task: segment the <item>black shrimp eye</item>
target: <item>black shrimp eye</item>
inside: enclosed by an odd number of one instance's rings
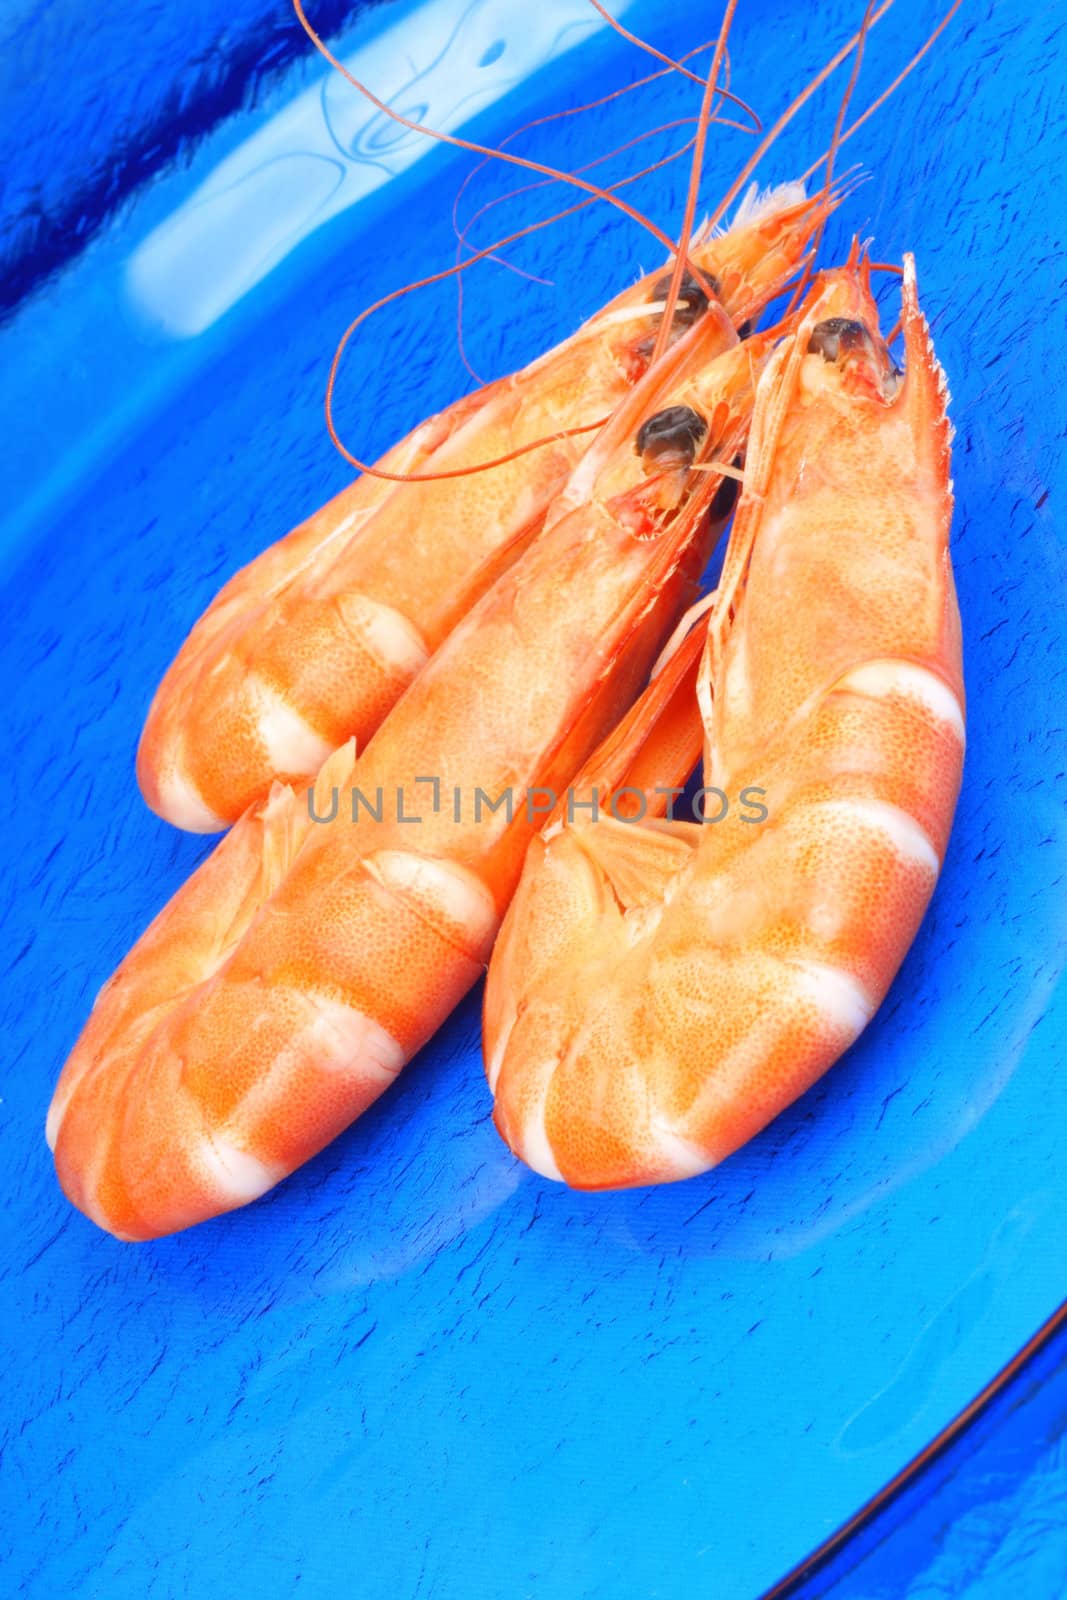
[[[643,457],[649,465],[676,466],[689,465],[694,461],[697,447],[707,431],[707,422],[691,407],[679,405],[667,408],[647,419],[638,430],[635,443],[637,453]]]
[[[821,354],[826,361],[836,362],[842,354],[853,350],[873,348],[873,340],[865,324],[858,320],[839,317],[833,317],[820,322],[813,328],[807,348],[807,353]]]
[[[711,503],[709,514],[712,522],[724,520],[732,511],[741,487],[740,482],[735,478],[725,475],[722,479]],[[735,455],[733,466],[740,469],[742,463],[742,458]]]
[[[677,302],[672,320],[675,325],[689,327],[708,309],[709,299],[704,289],[691,273],[685,272],[680,282]],[[652,295],[652,300],[665,300],[669,293],[672,274],[668,272],[655,282]],[[720,284],[712,274],[705,274],[706,280],[718,298],[720,292]]]

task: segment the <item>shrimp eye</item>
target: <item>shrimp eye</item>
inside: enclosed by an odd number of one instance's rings
[[[813,329],[807,348],[807,353],[821,354],[826,361],[834,362],[847,352],[861,349],[870,350],[874,347],[871,335],[864,322],[839,316],[820,321]]]
[[[693,462],[698,445],[707,432],[707,422],[696,411],[687,406],[678,405],[667,408],[647,419],[638,430],[635,443],[636,451],[650,467],[687,466]]]
[[[686,271],[680,282],[677,302],[672,320],[675,326],[689,327],[706,312],[709,302],[708,295],[692,274]],[[672,273],[667,272],[654,284],[652,300],[664,300],[669,293]],[[718,298],[720,291],[720,284],[712,274],[705,274],[706,280]]]

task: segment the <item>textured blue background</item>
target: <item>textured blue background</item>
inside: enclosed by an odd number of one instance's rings
[[[346,480],[322,432],[321,396],[329,354],[347,318],[376,295],[451,258],[449,206],[467,161],[441,150],[312,232],[199,337],[175,338],[130,295],[130,256],[250,137],[281,126],[294,95],[327,80],[272,6],[228,7],[237,68],[206,6],[84,21],[80,6],[20,3],[4,14],[6,259],[18,281],[2,343],[4,681],[9,719],[4,887],[4,1040],[3,1436],[5,1587],[34,1595],[207,1596],[234,1582],[266,1594],[401,1596],[754,1596],[849,1515],[964,1405],[1063,1297],[1064,1131],[1063,549],[1051,508],[1063,488],[1063,262],[1055,197],[1063,153],[1062,28],[1053,6],[967,4],[933,63],[849,148],[871,174],[828,240],[873,232],[880,256],[914,248],[958,425],[956,563],[966,630],[971,744],[957,830],[933,910],[882,1013],[856,1049],[819,1087],[715,1175],[665,1190],[583,1198],[543,1183],[516,1164],[491,1130],[473,999],[362,1123],[260,1205],[170,1241],[124,1248],[67,1210],[40,1133],[53,1080],[101,981],[206,848],[147,815],[132,783],[132,751],[152,687],[187,627],[226,575]],[[659,253],[631,225],[598,208],[513,253],[554,287],[479,268],[467,295],[468,348],[491,375],[556,338]],[[370,328],[346,370],[340,420],[373,453],[463,386],[445,288],[403,303]],[[859,6],[744,5],[734,43],[735,81],[768,114],[853,26]],[[471,123],[486,138],[646,71],[628,48],[598,32]],[[691,87],[663,81],[630,100],[541,133],[538,154],[574,166],[694,106]],[[891,76],[929,25],[928,7],[903,0],[872,38],[858,103]],[[626,22],[678,52],[714,29],[653,0],[636,0]],[[835,103],[823,99],[766,164],[767,177],[789,176],[823,148]],[[356,17],[346,49],[401,21],[416,36],[425,12],[386,4]],[[680,215],[679,167],[634,192],[667,227]],[[715,196],[748,148],[739,134],[714,140],[704,194]],[[189,101],[175,150],[155,147],[172,91]],[[239,207],[258,177],[234,193],[233,250],[269,218]],[[546,203],[535,193],[492,214],[517,226]],[[185,279],[219,273],[219,256],[196,246]],[[463,56],[436,74],[448,95],[475,63]],[[509,49],[525,25],[515,3],[500,34]],[[497,195],[517,180],[486,174],[476,197]],[[939,1592],[962,1592],[973,1576],[962,1562]],[[343,103],[334,84],[322,104],[333,128]],[[1035,1595],[1060,1592],[1031,1564]],[[112,195],[98,173],[126,173]]]

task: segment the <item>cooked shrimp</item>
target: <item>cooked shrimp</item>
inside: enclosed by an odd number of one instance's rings
[[[365,474],[310,519],[232,578],[195,626],[155,694],[138,751],[138,778],[146,800],[161,816],[191,831],[218,831],[267,793],[274,778],[298,783],[314,776],[328,753],[352,736],[361,749],[400,694],[475,599],[526,546],[593,435],[563,436],[610,413],[650,364],[670,272],[644,277],[549,354],[421,426],[379,465],[399,475],[427,469],[466,475],[400,484]],[[743,205],[731,230],[692,246],[689,254],[739,327],[755,318],[794,270],[837,197],[804,198],[801,186],[787,185]],[[675,337],[689,325],[707,297],[693,276],[685,278],[671,325]],[[482,473],[476,466],[548,436],[547,444]]]
[[[584,488],[454,630],[355,762],[352,740],[327,760],[316,783],[312,818],[291,788],[277,784],[265,806],[251,809],[160,914],[105,988],[60,1078],[47,1124],[60,1181],[75,1205],[119,1237],[144,1240],[251,1201],[319,1150],[382,1092],[481,974],[539,817],[534,785],[560,790],[629,703],[683,606],[691,600],[710,545],[710,510],[720,482],[710,463],[732,460],[748,428],[754,376],[770,345],[765,335],[740,343],[726,314],[714,300],[615,414],[579,468]]]
[[[915,936],[942,866],[961,778],[965,730],[960,628],[948,543],[952,504],[946,386],[918,305],[913,260],[905,257],[902,318],[907,368],[899,374],[881,339],[865,270],[856,261],[815,281],[798,330],[775,351],[760,380],[741,500],[711,621],[694,718],[704,725],[706,778],[732,805],[720,823],[558,819],[534,842],[493,956],[485,999],[485,1050],[497,1126],[511,1148],[540,1173],[584,1189],[642,1185],[685,1178],[712,1167],[749,1139],[825,1072],[872,1019]],[[626,726],[613,737],[608,787],[617,784]],[[588,789],[604,763],[597,755],[579,783]],[[767,817],[735,803],[749,789]]]

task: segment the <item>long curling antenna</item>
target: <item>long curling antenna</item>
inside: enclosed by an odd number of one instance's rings
[[[646,229],[664,248],[673,252],[676,247],[673,241],[650,219],[626,201],[575,175],[497,147],[485,146],[457,135],[430,128],[404,115],[388,105],[367,86],[357,79],[329,48],[308,20],[301,0],[292,0],[295,13],[302,27],[317,50],[352,86],[380,112],[408,130],[472,153],[495,158],[571,185],[614,206]]]
[[[675,61],[645,44],[604,12],[604,16],[622,36],[636,42],[659,59],[668,60],[668,66],[577,106],[563,108],[530,120],[504,137],[499,148],[503,149],[525,134],[543,126],[599,109],[639,89],[664,78],[673,70],[682,71],[695,82],[705,83],[703,79],[685,69],[684,64],[715,44],[714,40],[705,41],[695,46]],[[464,243],[474,221],[492,207],[505,201],[549,184],[554,180],[546,179],[514,189],[481,207],[461,230],[458,221],[460,202],[472,182],[489,163],[490,157],[484,156],[464,176],[457,191],[452,208],[453,228],[459,241]],[[588,171],[646,138],[697,119],[689,118],[664,124],[575,170],[580,173]],[[754,128],[749,130],[735,120],[717,115],[713,118],[717,125],[734,128],[740,131],[761,131],[762,122],[755,110],[735,96],[729,96],[753,118]],[[544,219],[542,226],[549,226],[557,217]]]
[[[601,8],[596,7],[617,33],[666,63],[665,67],[578,106],[564,108],[530,120],[504,137],[499,144],[501,149],[535,129],[598,109],[677,71],[702,84],[706,81],[684,66],[703,51],[714,47],[715,39],[701,42],[675,60],[666,56],[631,33]],[[518,187],[480,207],[461,229],[459,222],[459,209],[462,198],[473,181],[489,163],[490,157],[484,157],[465,174],[453,201],[452,223],[457,239],[456,262],[460,261],[473,224],[491,209],[521,195],[549,185],[554,180],[544,179]],[[638,137],[576,170],[580,173],[587,172],[645,139],[695,120],[688,118],[665,124]],[[484,383],[467,357],[463,331],[463,278],[457,279],[457,345],[462,363],[476,383]],[[607,187],[617,189],[644,178],[687,153],[692,146],[692,140],[662,160]],[[753,120],[752,130],[733,119],[717,114],[711,119],[718,125],[756,134],[762,129],[762,122],[755,110],[736,96],[730,95],[730,99],[743,108]],[[564,213],[557,212],[542,220],[540,227],[552,226]],[[501,264],[516,269],[501,259]]]
[[[691,51],[677,59],[670,57],[628,29],[607,11],[601,0],[588,0],[593,8],[609,25],[615,32],[653,58],[665,63],[668,71],[674,70],[696,83],[703,85],[706,81],[683,65],[697,51]],[[763,124],[757,113],[743,100],[734,94],[724,85],[717,90],[722,97],[736,105],[753,119],[756,132],[762,131]]]
[[[845,131],[837,142],[838,150],[886,103],[926,55],[941,34],[947,27],[964,1],[954,0],[951,5],[921,47],[916,51],[902,70],[862,114]],[[831,151],[827,151],[806,170],[800,181],[807,181],[829,157]],[[871,24],[879,19],[876,15]]]
[[[752,174],[762,158],[772,146],[785,128],[840,65],[857,47],[860,35],[856,33],[835,54],[799,93],[772,126],[741,170],[706,223],[708,230],[717,226]],[[868,31],[880,21],[891,8],[894,0],[882,0],[882,4],[870,18]]]
[[[540,224],[528,225],[476,252],[464,260],[392,291],[364,309],[346,328],[333,355],[327,381],[325,404],[326,423],[331,440],[338,451],[357,471],[395,482],[428,482],[464,476],[505,464],[544,446],[548,441],[581,435],[598,430],[606,419],[559,431],[487,461],[466,467],[430,473],[394,473],[362,460],[351,451],[339,436],[333,415],[334,397],[340,363],[348,344],[360,326],[379,310],[409,293],[453,277],[510,244],[536,231]],[[590,202],[584,201],[576,204],[560,216],[570,215]]]
[[[488,200],[478,207],[463,225],[459,224],[456,205],[453,209],[453,227],[459,248],[473,249],[469,236],[471,230],[479,220],[492,211],[516,198],[549,187],[554,180],[543,179],[519,186]],[[697,119],[691,116],[674,119],[645,130],[574,170],[579,173],[591,171],[655,137],[695,123]],[[629,173],[604,188],[611,192],[637,181],[691,148],[694,141],[692,137],[683,148],[637,172]],[[539,220],[537,227],[542,229],[557,221],[560,213]],[[579,202],[583,209],[596,203],[595,197]]]
[[[334,421],[333,402],[340,362],[353,334],[374,313],[405,294],[453,276],[536,230],[540,224],[532,223],[472,255],[467,259],[390,293],[363,310],[344,331],[332,359],[325,396],[325,415],[329,435],[337,451],[358,471],[397,482],[435,481],[441,478],[456,477],[502,465],[543,446],[546,440],[537,440],[484,463],[440,473],[393,474],[360,459],[341,440]],[[381,112],[409,129],[484,156],[497,156],[509,163],[573,185],[595,198],[604,198],[649,229],[675,259],[678,283],[688,257],[656,225],[620,198],[582,179],[505,151],[494,150],[450,134],[437,133],[391,109],[350,73],[319,37],[304,14],[302,0],[293,0],[295,14],[319,52]],[[780,131],[857,44],[854,36],[804,89],[761,142],[709,222],[709,228],[717,223]],[[705,88],[701,114],[705,127],[709,121],[714,82],[727,45],[722,31]],[[598,430],[604,419],[562,432],[550,437],[564,438]],[[891,7],[893,0],[883,0],[871,26]],[[562,220],[589,202],[581,202],[560,213],[556,220]],[[730,0],[728,15],[732,17],[737,0]],[[663,325],[670,324],[670,311],[664,311]],[[701,276],[695,264],[689,262],[699,280]]]
[[[825,157],[825,174],[823,186],[824,205],[828,200],[832,188],[834,163],[840,146],[844,120],[861,70],[867,34],[870,26],[874,0],[867,0],[851,71],[839,107],[829,147]],[[813,275],[812,267],[820,249],[827,219],[825,208],[819,221],[812,244],[812,254],[790,300],[788,309],[792,310],[798,305]]]
[[[551,180],[542,180],[508,192],[485,203],[460,227],[453,207],[453,225],[457,238],[456,263],[461,264],[463,248],[473,249],[468,236],[470,230],[478,220],[496,207],[522,194],[547,186]],[[689,116],[646,131],[577,170],[589,170],[619,155],[650,138],[684,126],[691,126],[695,119]],[[684,156],[692,148],[694,140],[690,138],[676,150],[635,172],[627,174],[608,187],[613,190],[638,182]],[[463,327],[464,292],[462,276],[457,276],[457,345],[462,363],[476,384],[484,385],[485,381],[474,369],[467,355]],[[495,252],[489,259],[537,283],[545,284],[549,281],[524,271]],[[539,221],[538,227],[546,227],[559,220],[560,212]],[[595,201],[590,198],[571,208],[571,212],[593,205]]]
[[[672,270],[669,288],[652,356],[652,366],[658,361],[666,347],[680,290],[694,224],[708,128],[714,94],[738,0],[728,0],[709,73],[704,88],[696,135],[681,235]],[[590,0],[598,8],[597,0]]]

